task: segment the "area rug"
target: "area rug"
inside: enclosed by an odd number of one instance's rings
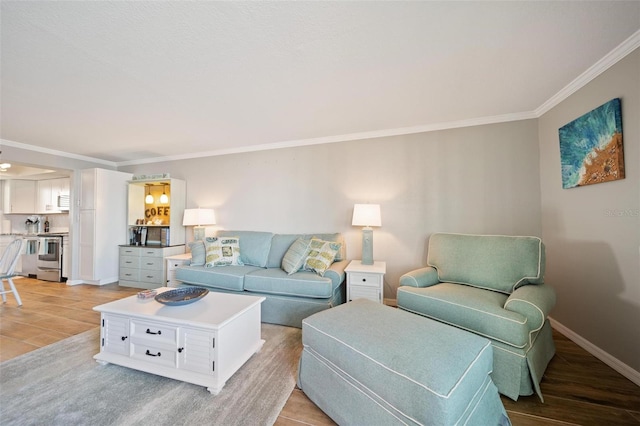
[[[253,355],[245,365],[229,379],[220,393],[215,396],[202,387],[110,364],[102,366],[92,358],[99,350],[99,328],[94,329],[7,361],[0,364],[0,424],[5,425],[251,425],[270,425],[274,423],[295,385],[298,361],[301,350],[301,329],[292,328],[262,323],[262,338],[266,341],[261,351]]]

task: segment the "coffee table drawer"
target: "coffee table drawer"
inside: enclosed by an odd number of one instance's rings
[[[156,347],[168,348],[173,350],[177,349],[178,339],[178,327],[160,323],[150,322],[135,319],[131,319],[131,331],[132,343],[145,342]]]
[[[165,348],[160,348],[149,345],[138,343],[132,343],[132,357],[154,365],[160,365],[175,368],[177,367],[177,350],[169,350]]]

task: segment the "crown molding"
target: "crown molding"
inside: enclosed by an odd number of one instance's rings
[[[58,156],[83,161],[92,162],[115,168],[117,167],[117,163],[102,159],[85,156],[57,150],[26,144],[5,139],[0,139],[0,145],[8,146],[29,151]]]
[[[538,118],[533,112],[524,112],[486,117],[416,126],[346,134],[315,138],[287,141],[265,144],[232,148],[210,151],[184,154],[118,162],[117,167],[190,159],[217,156],[286,148],[316,145],[376,138],[397,136],[468,127]]]
[[[540,106],[534,111],[537,117],[541,116],[590,82],[639,47],[640,47],[640,29],[632,35],[579,76]]]

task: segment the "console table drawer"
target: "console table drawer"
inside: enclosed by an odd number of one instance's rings
[[[349,273],[348,278],[349,276],[349,284],[353,285],[362,286],[380,287],[382,282],[382,276],[378,274],[362,273]]]
[[[169,350],[165,348],[160,348],[149,345],[132,342],[132,357],[143,361],[150,364],[163,366],[177,368],[177,350]]]
[[[164,324],[131,319],[131,330],[132,342],[147,342],[147,343],[157,347],[169,348],[174,350],[177,348],[178,340],[178,331],[177,327]]]
[[[163,249],[153,248],[140,248],[140,255],[144,257],[157,257],[164,258],[164,254]]]
[[[148,257],[141,257],[140,260],[140,268],[146,270],[163,270],[164,266],[164,259],[161,257],[154,257],[156,258]]]
[[[140,277],[139,269],[125,268],[120,268],[119,271],[119,276],[120,280],[133,281],[139,281],[139,275]]]
[[[122,256],[134,256],[139,257],[141,252],[139,248],[137,247],[119,247],[119,255]]]
[[[158,287],[163,285],[163,270],[146,270],[142,269],[140,272],[140,281],[153,284],[157,284]]]
[[[136,268],[136,269],[140,267],[140,257],[134,256],[121,256],[120,265],[121,268]]]

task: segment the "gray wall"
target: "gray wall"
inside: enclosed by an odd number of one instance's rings
[[[361,230],[351,226],[353,203],[381,203],[382,227],[374,229],[374,259],[388,262],[384,297],[394,299],[400,274],[425,264],[425,244],[429,235],[436,231],[531,235],[541,236],[537,120],[514,122],[403,136],[337,143],[125,167],[119,169],[137,174],[167,173],[187,181],[187,208],[206,207],[215,208],[218,227],[227,229],[264,230],[282,233],[293,232],[341,232],[345,234],[349,259],[359,258],[361,253]]]
[[[640,372],[640,201],[640,148],[640,50],[636,50],[576,93],[539,118],[540,149],[540,171],[543,238],[547,248],[547,281],[555,287],[558,295],[558,303],[552,314],[553,318],[594,345]],[[624,151],[627,179],[570,189],[562,189],[560,166],[558,128],[615,97],[622,98]]]

